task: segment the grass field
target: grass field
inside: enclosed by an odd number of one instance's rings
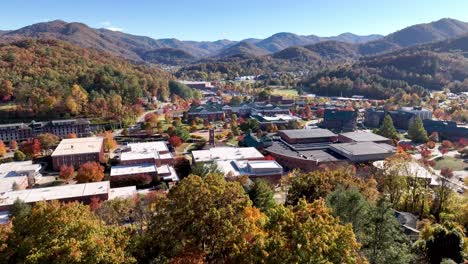
[[[444,156],[446,157],[435,159],[436,163],[434,168],[438,170],[440,170],[444,168],[449,168],[455,171],[457,171],[464,170],[467,166],[468,168],[468,163],[464,163],[464,161],[463,160],[448,156]]]
[[[13,110],[16,106],[16,104],[12,103],[8,103],[4,104],[0,104],[0,111],[4,111]]]
[[[298,94],[297,90],[293,89],[273,89],[272,92],[272,94],[276,95],[280,95],[284,97],[294,97],[298,96]]]

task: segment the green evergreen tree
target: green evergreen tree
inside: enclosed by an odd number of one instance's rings
[[[427,132],[424,127],[421,119],[418,115],[416,117],[410,125],[408,131],[409,138],[413,141],[417,143],[422,143],[427,142],[428,139]]]
[[[384,137],[392,139],[397,138],[398,134],[394,126],[393,121],[390,115],[386,115],[381,126],[378,131],[378,134]]]
[[[326,199],[327,206],[333,209],[333,216],[338,217],[343,224],[351,223],[353,227],[353,230],[359,241],[364,235],[364,227],[368,220],[368,215],[371,208],[369,203],[363,195],[359,191],[356,187],[353,187],[346,189],[340,185],[336,190],[329,194]]]
[[[28,216],[30,214],[31,210],[31,206],[23,201],[17,198],[13,204],[9,212],[11,217],[19,218]]]
[[[412,257],[407,239],[402,232],[391,208],[391,204],[384,198],[380,198],[375,207],[371,209],[366,223],[364,227],[364,236],[361,241],[362,245],[362,251],[368,259],[371,264],[400,264],[411,263]]]
[[[272,189],[266,180],[255,180],[250,189],[248,190],[248,194],[253,203],[254,206],[258,208],[263,212],[265,212],[276,205],[276,203],[274,199],[274,194]]]

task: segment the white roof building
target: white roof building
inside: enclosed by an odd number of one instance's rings
[[[37,183],[40,180],[42,175],[39,173],[41,169],[41,164],[33,164],[32,161],[20,161],[18,162],[11,162],[0,164],[0,192],[4,192],[13,191],[12,187],[14,183],[15,183],[21,186],[27,186],[28,180],[28,176],[32,176]]]
[[[121,154],[120,160],[125,162],[126,161],[138,160],[151,159],[168,159],[172,158],[172,154],[170,153],[168,148],[165,142],[161,141],[155,141],[151,142],[131,143],[127,144],[128,149],[123,151]]]
[[[52,157],[57,156],[75,155],[80,154],[99,153],[103,147],[104,139],[103,137],[87,137],[83,138],[79,138],[63,139],[51,155]]]
[[[222,160],[261,160],[265,158],[256,148],[252,147],[237,148],[227,147],[216,147],[208,150],[202,150],[192,151],[193,158],[194,162],[208,162]]]
[[[58,200],[67,199],[78,198],[88,196],[101,195],[109,193],[110,187],[109,181],[102,181],[104,182],[99,182],[79,184],[72,184],[52,187],[29,189],[17,191],[13,191],[2,193],[0,195],[0,207],[12,205],[16,199],[20,199],[26,203],[32,203],[42,201]]]
[[[233,176],[237,176],[246,175],[256,177],[272,175],[283,175],[283,170],[282,166],[273,160],[245,161],[247,160],[220,160],[215,162],[218,167],[225,175],[230,174]]]

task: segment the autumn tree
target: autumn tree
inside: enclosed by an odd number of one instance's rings
[[[0,82],[0,100],[2,101],[6,101],[10,100],[10,99],[13,94],[13,85],[11,81],[7,80],[4,80]]]
[[[290,186],[287,194],[286,203],[292,205],[296,204],[300,199],[305,198],[309,203],[320,198],[324,198],[336,188],[340,185],[347,187],[354,186],[362,192],[366,198],[374,199],[376,195],[375,182],[373,179],[365,180],[355,177],[355,170],[351,167],[343,167],[345,168],[330,169],[326,169],[322,171],[314,171],[306,173],[295,173],[290,180]]]
[[[107,224],[112,225],[123,225],[131,222],[136,205],[136,200],[133,198],[116,198],[116,199],[104,201],[94,212]]]
[[[358,254],[359,245],[355,238],[351,225],[341,225],[338,219],[332,216],[330,211],[325,205],[324,201],[320,199],[308,204],[304,199],[300,199],[295,207],[276,206],[268,212],[269,218],[265,228],[268,235],[264,246],[260,252],[255,254],[256,258],[252,263],[352,263],[360,263],[364,260]]]
[[[105,131],[102,136],[104,137],[104,147],[106,151],[111,151],[115,149],[117,147],[117,143],[113,136],[113,135],[112,131]]]
[[[408,129],[408,135],[411,140],[417,143],[422,143],[427,142],[428,139],[427,132],[424,127],[421,119],[418,115],[415,118],[411,123]]]
[[[79,183],[93,182],[97,182],[101,181],[104,177],[104,169],[99,163],[95,162],[89,162],[82,164],[79,168],[77,174],[75,178]]]
[[[16,140],[11,140],[9,146],[10,149],[12,150],[16,150],[18,148],[18,144]]]
[[[5,145],[3,141],[1,139],[0,141],[0,157],[3,157],[7,152],[6,146]]]
[[[380,128],[378,129],[377,134],[390,139],[393,139],[398,137],[398,134],[394,126],[393,121],[390,115],[386,115]]]
[[[20,150],[16,150],[14,153],[14,157],[13,157],[15,161],[23,161],[27,158],[25,154]]]
[[[20,151],[26,155],[28,157],[33,158],[38,155],[39,155],[42,150],[42,147],[40,141],[37,139],[31,139],[33,140],[28,140],[21,143],[20,147]]]
[[[60,168],[59,178],[66,181],[67,182],[74,178],[75,171],[73,165],[68,166],[64,164]]]
[[[128,254],[129,236],[123,227],[103,225],[102,221],[90,211],[88,206],[77,203],[60,204],[57,200],[52,202],[38,202],[31,210],[29,214],[14,219],[12,225],[12,231],[5,242],[6,248],[0,252],[1,259],[7,263],[104,263],[135,263],[135,259]]]
[[[186,142],[190,137],[190,133],[186,128],[182,126],[179,126],[175,128],[174,134],[178,137],[184,142]]]
[[[147,124],[148,123],[152,126],[156,126],[156,123],[157,125],[159,119],[157,115],[154,113],[148,113],[144,116],[144,120]]]
[[[174,135],[169,138],[169,142],[173,147],[177,147],[181,145],[183,143],[181,139],[179,139],[181,138],[175,135]]]
[[[182,179],[188,176],[191,172],[191,165],[189,160],[184,157],[176,157],[174,163],[174,168],[176,172],[180,179]]]
[[[78,136],[74,133],[69,133],[67,136],[68,139],[78,138]]]
[[[37,138],[44,149],[50,149],[58,145],[60,141],[60,138],[57,136],[53,134],[49,133],[43,133],[39,135],[38,134]]]
[[[238,257],[243,255],[261,234],[258,225],[265,218],[257,209],[252,207],[251,202],[238,182],[228,182],[221,176],[209,175],[202,179],[197,176],[190,176],[184,179],[169,192],[167,198],[162,198],[157,204],[155,213],[151,220],[147,233],[139,246],[140,262],[162,262],[175,258],[187,251],[201,252],[206,262],[233,262]]]

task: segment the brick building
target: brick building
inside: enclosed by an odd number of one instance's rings
[[[319,126],[335,131],[343,132],[356,130],[357,124],[357,112],[355,111],[336,109],[325,109],[323,122]]]
[[[40,188],[36,188],[17,191],[13,191],[0,193],[0,211],[5,211],[10,209],[16,199],[20,199],[28,204],[33,204],[40,201],[48,201],[57,200],[61,202],[69,202],[78,201],[87,204],[91,203],[93,199],[97,198],[101,201],[112,199],[119,197],[127,197],[136,195],[136,189],[133,185],[132,187],[116,188],[111,189],[109,181],[101,181],[103,182],[98,182],[79,184],[71,184],[53,187]]]
[[[68,166],[72,165],[76,168],[85,163],[90,161],[99,162],[104,162],[104,146],[103,141],[105,140],[101,137],[87,137],[83,138],[63,139],[54,151],[51,156],[54,170],[59,170],[62,165],[66,165]]]
[[[28,124],[24,123],[6,124],[0,125],[0,140],[5,142],[9,142],[13,140],[20,141],[27,140],[37,136],[43,133],[50,133],[58,136],[64,138],[69,134],[73,133],[80,137],[86,137],[91,135],[90,121],[85,119],[69,119],[67,120],[58,120],[43,122],[39,122],[33,121]]]

